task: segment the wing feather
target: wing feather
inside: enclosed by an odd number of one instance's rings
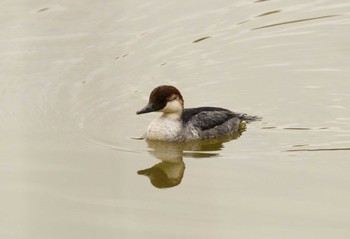
[[[185,109],[184,112],[183,116],[183,120],[185,124],[190,123],[192,126],[197,127],[202,130],[207,130],[219,125],[220,125],[226,122],[230,119],[238,115],[226,109],[214,107],[201,107],[199,108]]]

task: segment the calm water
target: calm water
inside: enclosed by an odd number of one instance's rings
[[[137,1],[62,1],[19,1],[1,2],[0,79],[0,238],[73,238],[309,238],[350,238],[350,109],[350,3],[345,0],[278,1],[166,1],[154,0],[141,4]],[[187,107],[204,106],[217,106],[264,117],[262,121],[249,124],[246,131],[229,142],[212,141],[199,144],[150,144],[133,138],[140,136],[156,114],[136,116],[135,112],[146,104],[150,90],[161,84],[173,84],[181,90]]]

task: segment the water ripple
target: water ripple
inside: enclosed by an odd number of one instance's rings
[[[266,25],[254,28],[251,29],[253,30],[257,30],[267,28],[278,26],[282,25],[291,24],[302,22],[316,20],[327,18],[330,18],[339,16],[341,15],[329,15],[325,16],[315,17],[302,19],[289,21],[277,23]]]
[[[285,150],[288,152],[306,152],[310,151],[312,152],[329,151],[346,151],[350,150],[350,146],[349,148],[345,147],[346,148],[318,148],[312,149],[308,148],[304,149],[295,149]]]

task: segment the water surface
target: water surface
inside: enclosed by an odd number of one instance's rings
[[[194,1],[167,2],[155,0],[144,3],[129,1],[50,2],[38,0],[1,3],[0,87],[0,197],[0,238],[260,238],[349,238],[350,164],[349,158],[350,140],[350,46],[350,3],[344,0],[300,1],[207,1],[199,3]],[[156,114],[138,116],[134,113],[146,104],[150,90],[161,84],[172,84],[181,90],[187,107],[218,106],[263,117],[263,121],[248,124],[246,131],[227,142],[211,142],[181,145],[148,143],[134,138],[139,137]]]

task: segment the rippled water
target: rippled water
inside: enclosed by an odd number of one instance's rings
[[[2,3],[0,53],[0,150],[0,232],[1,238],[255,238],[350,238],[350,210],[350,160],[350,64],[350,3],[344,0],[280,1],[152,1],[145,3],[130,1],[49,2],[40,0],[30,2],[22,1]],[[150,90],[161,84],[172,84],[181,90],[187,107],[218,106],[263,117],[263,121],[247,124],[247,130],[233,139],[187,144],[148,143],[134,139],[141,135],[156,114],[136,116],[135,112],[146,104]]]

